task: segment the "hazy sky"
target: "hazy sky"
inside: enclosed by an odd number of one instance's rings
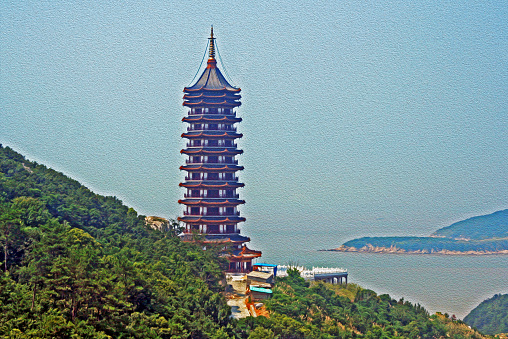
[[[192,80],[205,50],[210,27],[213,23],[222,60],[235,85],[242,88],[243,104],[237,112],[245,119],[238,127],[245,137],[238,143],[245,153],[238,158],[246,169],[239,175],[247,187],[240,192],[247,203],[242,209],[247,234],[271,232],[278,227],[321,230],[335,244],[359,235],[427,234],[460,219],[508,207],[508,7],[505,1],[347,1],[325,1],[175,1],[88,1],[1,1],[0,6],[0,142],[78,179],[97,192],[116,195],[143,214],[176,217],[182,208],[176,202],[184,193],[178,186],[184,174],[177,169],[186,159],[178,152],[184,147],[182,89]]]

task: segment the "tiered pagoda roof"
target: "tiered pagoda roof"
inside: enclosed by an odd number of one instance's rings
[[[213,28],[210,40],[210,49],[209,58],[207,62],[207,67],[195,84],[189,87],[184,88],[185,95],[183,105],[189,107],[211,106],[232,107],[230,108],[241,106],[239,100],[242,96],[238,93],[242,90],[233,86],[227,81],[216,65],[214,40],[213,35]]]

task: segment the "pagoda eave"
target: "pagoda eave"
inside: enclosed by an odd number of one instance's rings
[[[262,253],[261,251],[257,251],[249,249],[247,246],[243,246],[241,250],[234,251],[234,252],[228,255],[228,259],[234,261],[240,261],[244,260],[249,261],[255,258],[261,257]]]
[[[209,91],[221,91],[236,92],[240,92],[241,90],[241,88],[228,88],[225,86],[221,88],[207,88],[206,86],[202,86],[198,88],[184,87],[183,93],[184,92],[195,92],[204,90]]]
[[[196,95],[191,95],[186,93],[183,97],[183,99],[188,100],[198,99],[201,98],[218,99],[227,98],[233,100],[237,100],[241,99],[241,95],[234,93],[223,93],[220,95],[212,95],[205,93],[207,92],[203,92]],[[216,93],[212,93],[210,94],[214,94]]]
[[[221,134],[208,133],[198,132],[199,133],[193,132],[185,132],[187,133],[182,133],[181,137],[184,138],[190,139],[195,138],[202,138],[204,137],[213,139],[226,138],[234,138],[234,139],[243,137],[243,134],[239,133],[235,133],[225,132]]]
[[[179,184],[180,187],[191,188],[215,189],[218,188],[240,188],[245,186],[245,184],[243,183],[228,183],[218,184],[206,183],[200,182],[202,183],[195,183],[185,182]]]
[[[180,221],[190,224],[202,224],[200,223],[213,224],[234,223],[244,222],[246,219],[242,217],[231,217],[233,218],[227,217],[225,218],[221,217],[221,219],[214,219],[214,217],[200,216],[202,217],[196,218],[191,217],[187,216],[183,216],[185,217],[178,217],[177,220]]]
[[[189,233],[180,235],[181,239],[185,242],[194,241],[198,241],[202,243],[219,244],[225,243],[234,245],[237,244],[241,244],[250,241],[250,238],[241,235],[236,233],[232,234],[220,234],[192,233]]]
[[[202,163],[199,165],[183,165],[178,168],[181,170],[186,170],[184,171],[194,172],[206,170],[206,171],[215,173],[216,172],[234,172],[243,170],[244,168],[243,166],[235,165],[225,165],[227,166],[221,165],[215,166],[208,164],[207,163],[204,167]]]
[[[231,116],[232,117],[224,116],[219,118],[200,115],[198,116],[189,116],[182,118],[183,123],[184,122],[192,123],[201,122],[221,122],[238,123],[242,121],[242,118]]]
[[[185,149],[180,151],[180,153],[184,154],[195,155],[232,155],[230,156],[238,155],[243,153],[243,150],[233,149],[213,150],[207,150],[203,148],[202,148],[194,150],[190,149]]]
[[[235,199],[229,200],[227,199],[222,201],[220,200],[214,200],[208,199],[210,200],[200,199],[196,200],[186,199],[180,199],[177,203],[184,205],[196,205],[198,206],[205,205],[213,207],[214,206],[235,206],[243,204],[245,204],[244,200]]]

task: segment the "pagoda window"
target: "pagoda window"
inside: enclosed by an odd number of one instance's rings
[[[210,114],[217,114],[218,113],[217,108],[210,108]]]
[[[209,108],[204,108],[204,112],[205,114],[209,112]]]
[[[219,198],[219,190],[208,190],[208,192],[207,196],[210,198]]]
[[[232,190],[227,190],[225,196],[226,197],[230,198],[234,197],[234,191]]]
[[[193,129],[196,130],[200,130],[202,126],[201,124],[193,124]]]
[[[200,197],[200,190],[191,190],[191,197]]]
[[[198,207],[191,207],[190,210],[190,214],[193,215],[199,215],[200,213],[200,208]]]
[[[202,113],[202,109],[200,108],[194,108],[193,111],[194,114],[200,114]]]
[[[228,139],[229,140],[224,140],[224,143],[226,147],[230,146],[228,147],[232,146],[232,140]]]
[[[191,230],[195,230],[195,231],[199,230],[199,225],[191,225]]]
[[[219,207],[208,207],[207,215],[210,216],[218,216],[219,214]]]
[[[224,178],[227,180],[232,180],[233,178],[233,173],[224,173]]]
[[[218,125],[216,124],[209,124],[208,126],[208,130],[216,130],[218,129]]]
[[[208,173],[207,179],[210,180],[218,180],[219,178],[219,174],[217,173]]]
[[[208,156],[208,161],[206,162],[211,163],[218,163],[218,157],[216,156]]]
[[[191,176],[192,178],[192,180],[200,180],[201,174],[202,173],[193,172]]]
[[[202,157],[198,156],[193,156],[192,159],[192,163],[200,163],[201,159],[200,158]]]
[[[207,233],[216,234],[220,233],[219,230],[219,225],[215,225],[209,224],[211,225],[207,225]]]
[[[225,163],[233,163],[233,161],[232,157],[225,157]]]
[[[234,207],[226,207],[226,215],[231,215],[235,214]]]
[[[193,147],[194,146],[201,146],[201,140],[192,140]]]
[[[226,233],[235,233],[235,225],[233,224],[230,224],[226,225]]]
[[[209,140],[208,145],[208,146],[212,147],[215,146],[219,146],[219,141],[217,140]]]

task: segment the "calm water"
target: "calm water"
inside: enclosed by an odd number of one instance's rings
[[[487,256],[459,256],[376,254],[348,253],[317,251],[323,248],[333,248],[329,243],[339,243],[324,232],[293,232],[274,227],[272,231],[265,229],[261,231],[253,229],[245,230],[252,237],[251,247],[263,250],[263,258],[258,261],[282,264],[295,263],[309,267],[316,266],[339,267],[349,269],[349,282],[353,282],[374,290],[379,294],[387,293],[397,300],[401,298],[422,305],[432,313],[439,311],[445,313],[454,314],[461,319],[465,316],[484,299],[492,297],[495,293],[508,293],[508,256],[499,255]]]

